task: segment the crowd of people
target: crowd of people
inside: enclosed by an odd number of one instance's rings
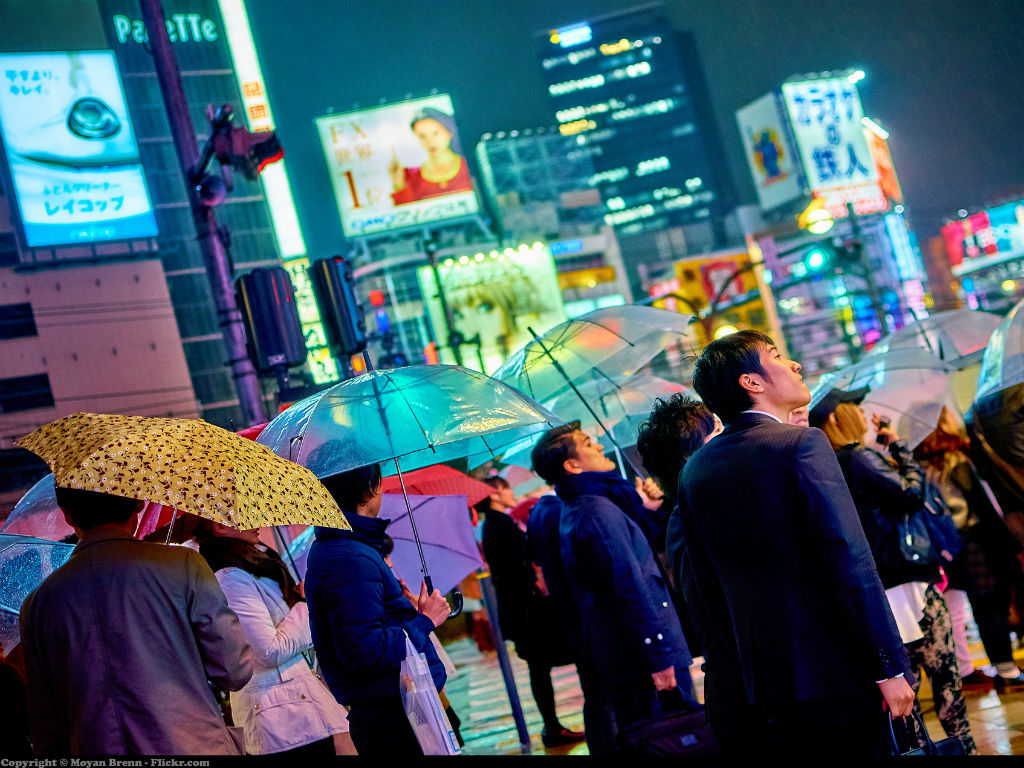
[[[541,434],[531,453],[532,469],[551,489],[522,514],[507,480],[488,477],[492,492],[473,512],[482,517],[481,547],[496,589],[500,632],[525,660],[547,747],[586,741],[590,755],[622,754],[634,730],[673,712],[705,712],[718,749],[729,754],[790,757],[836,753],[870,756],[915,748],[925,741],[918,697],[920,673],[928,675],[941,728],[969,754],[976,753],[963,693],[964,687],[1024,688],[1010,642],[1011,589],[1020,575],[1019,545],[1007,527],[1006,503],[968,428],[938,404],[928,412],[936,427],[918,446],[909,446],[893,429],[859,407],[867,391],[831,390],[813,406],[799,364],[784,358],[768,336],[745,330],[711,342],[696,361],[692,384],[700,400],[680,394],[657,400],[638,433],[636,447],[648,478],[630,480],[576,421]],[[423,752],[403,706],[398,674],[410,644],[423,655],[456,736],[460,720],[444,693],[452,666],[435,632],[450,616],[449,602],[437,590],[412,592],[391,568],[388,520],[380,518],[382,471],[374,464],[322,479],[352,530],[316,527],[304,581],[297,582],[282,558],[253,532],[201,520],[195,529],[195,549],[134,540],[141,501],[58,487],[58,502],[79,541],[70,559],[26,599],[21,611],[21,640],[14,665],[23,670],[26,712],[4,725],[24,754],[259,754],[413,756]],[[574,663],[583,693],[583,733],[564,727],[556,710],[551,669]],[[996,675],[992,678],[973,666],[965,637],[969,605]],[[689,673],[695,659],[703,665],[703,703]]]

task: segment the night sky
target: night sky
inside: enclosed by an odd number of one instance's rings
[[[912,225],[924,244],[958,208],[975,209],[994,202],[1024,197],[1024,2],[1020,0],[759,0],[669,0],[666,5],[676,27],[696,33],[717,120],[741,203],[757,202],[743,155],[733,112],[796,74],[854,67],[868,73],[859,90],[866,111],[890,132],[890,145]],[[468,152],[483,133],[555,125],[535,53],[534,33],[638,5],[626,0],[450,0],[427,2],[408,0],[297,0],[246,0],[311,257],[337,252],[343,237],[313,119],[321,114],[431,94],[432,89],[452,95],[463,145]]]

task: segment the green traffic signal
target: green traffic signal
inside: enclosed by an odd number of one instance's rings
[[[815,247],[805,254],[803,260],[804,264],[809,271],[818,271],[824,268],[830,262],[830,254],[827,249],[820,247]]]

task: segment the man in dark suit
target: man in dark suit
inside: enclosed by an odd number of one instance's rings
[[[755,719],[758,732],[767,732],[768,748],[784,755],[813,754],[877,755],[884,725],[883,704],[894,717],[910,715],[915,695],[907,679],[912,673],[854,505],[832,448],[822,431],[786,424],[790,412],[811,400],[797,363],[783,358],[770,338],[756,331],[741,331],[710,343],[695,365],[693,385],[704,402],[727,425],[722,434],[695,452],[682,471],[677,506],[669,521],[668,546],[670,558],[689,569],[715,633],[729,643],[731,659],[738,663],[748,708],[740,716]],[[715,675],[714,663],[708,663],[707,676]]]

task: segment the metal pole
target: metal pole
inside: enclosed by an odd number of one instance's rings
[[[463,364],[460,345],[457,341],[457,334],[454,321],[454,315],[448,302],[444,292],[438,266],[437,251],[433,240],[428,233],[424,238],[424,248],[430,265],[446,325],[448,345],[452,352],[456,364],[460,366]]]
[[[140,0],[140,7],[153,55],[154,64],[160,85],[176,150],[184,172],[190,206],[222,332],[231,373],[236,385],[240,407],[247,426],[255,425],[265,420],[259,379],[247,353],[247,342],[244,324],[235,299],[232,271],[212,207],[202,205],[195,190],[196,181],[192,174],[200,157],[194,127],[192,123],[179,69],[168,36],[161,0]]]
[[[527,728],[513,672],[505,644],[498,621],[497,600],[489,573],[485,575],[479,575],[478,580],[494,643],[507,693],[520,742],[521,754],[530,754],[531,750],[530,737]]]

